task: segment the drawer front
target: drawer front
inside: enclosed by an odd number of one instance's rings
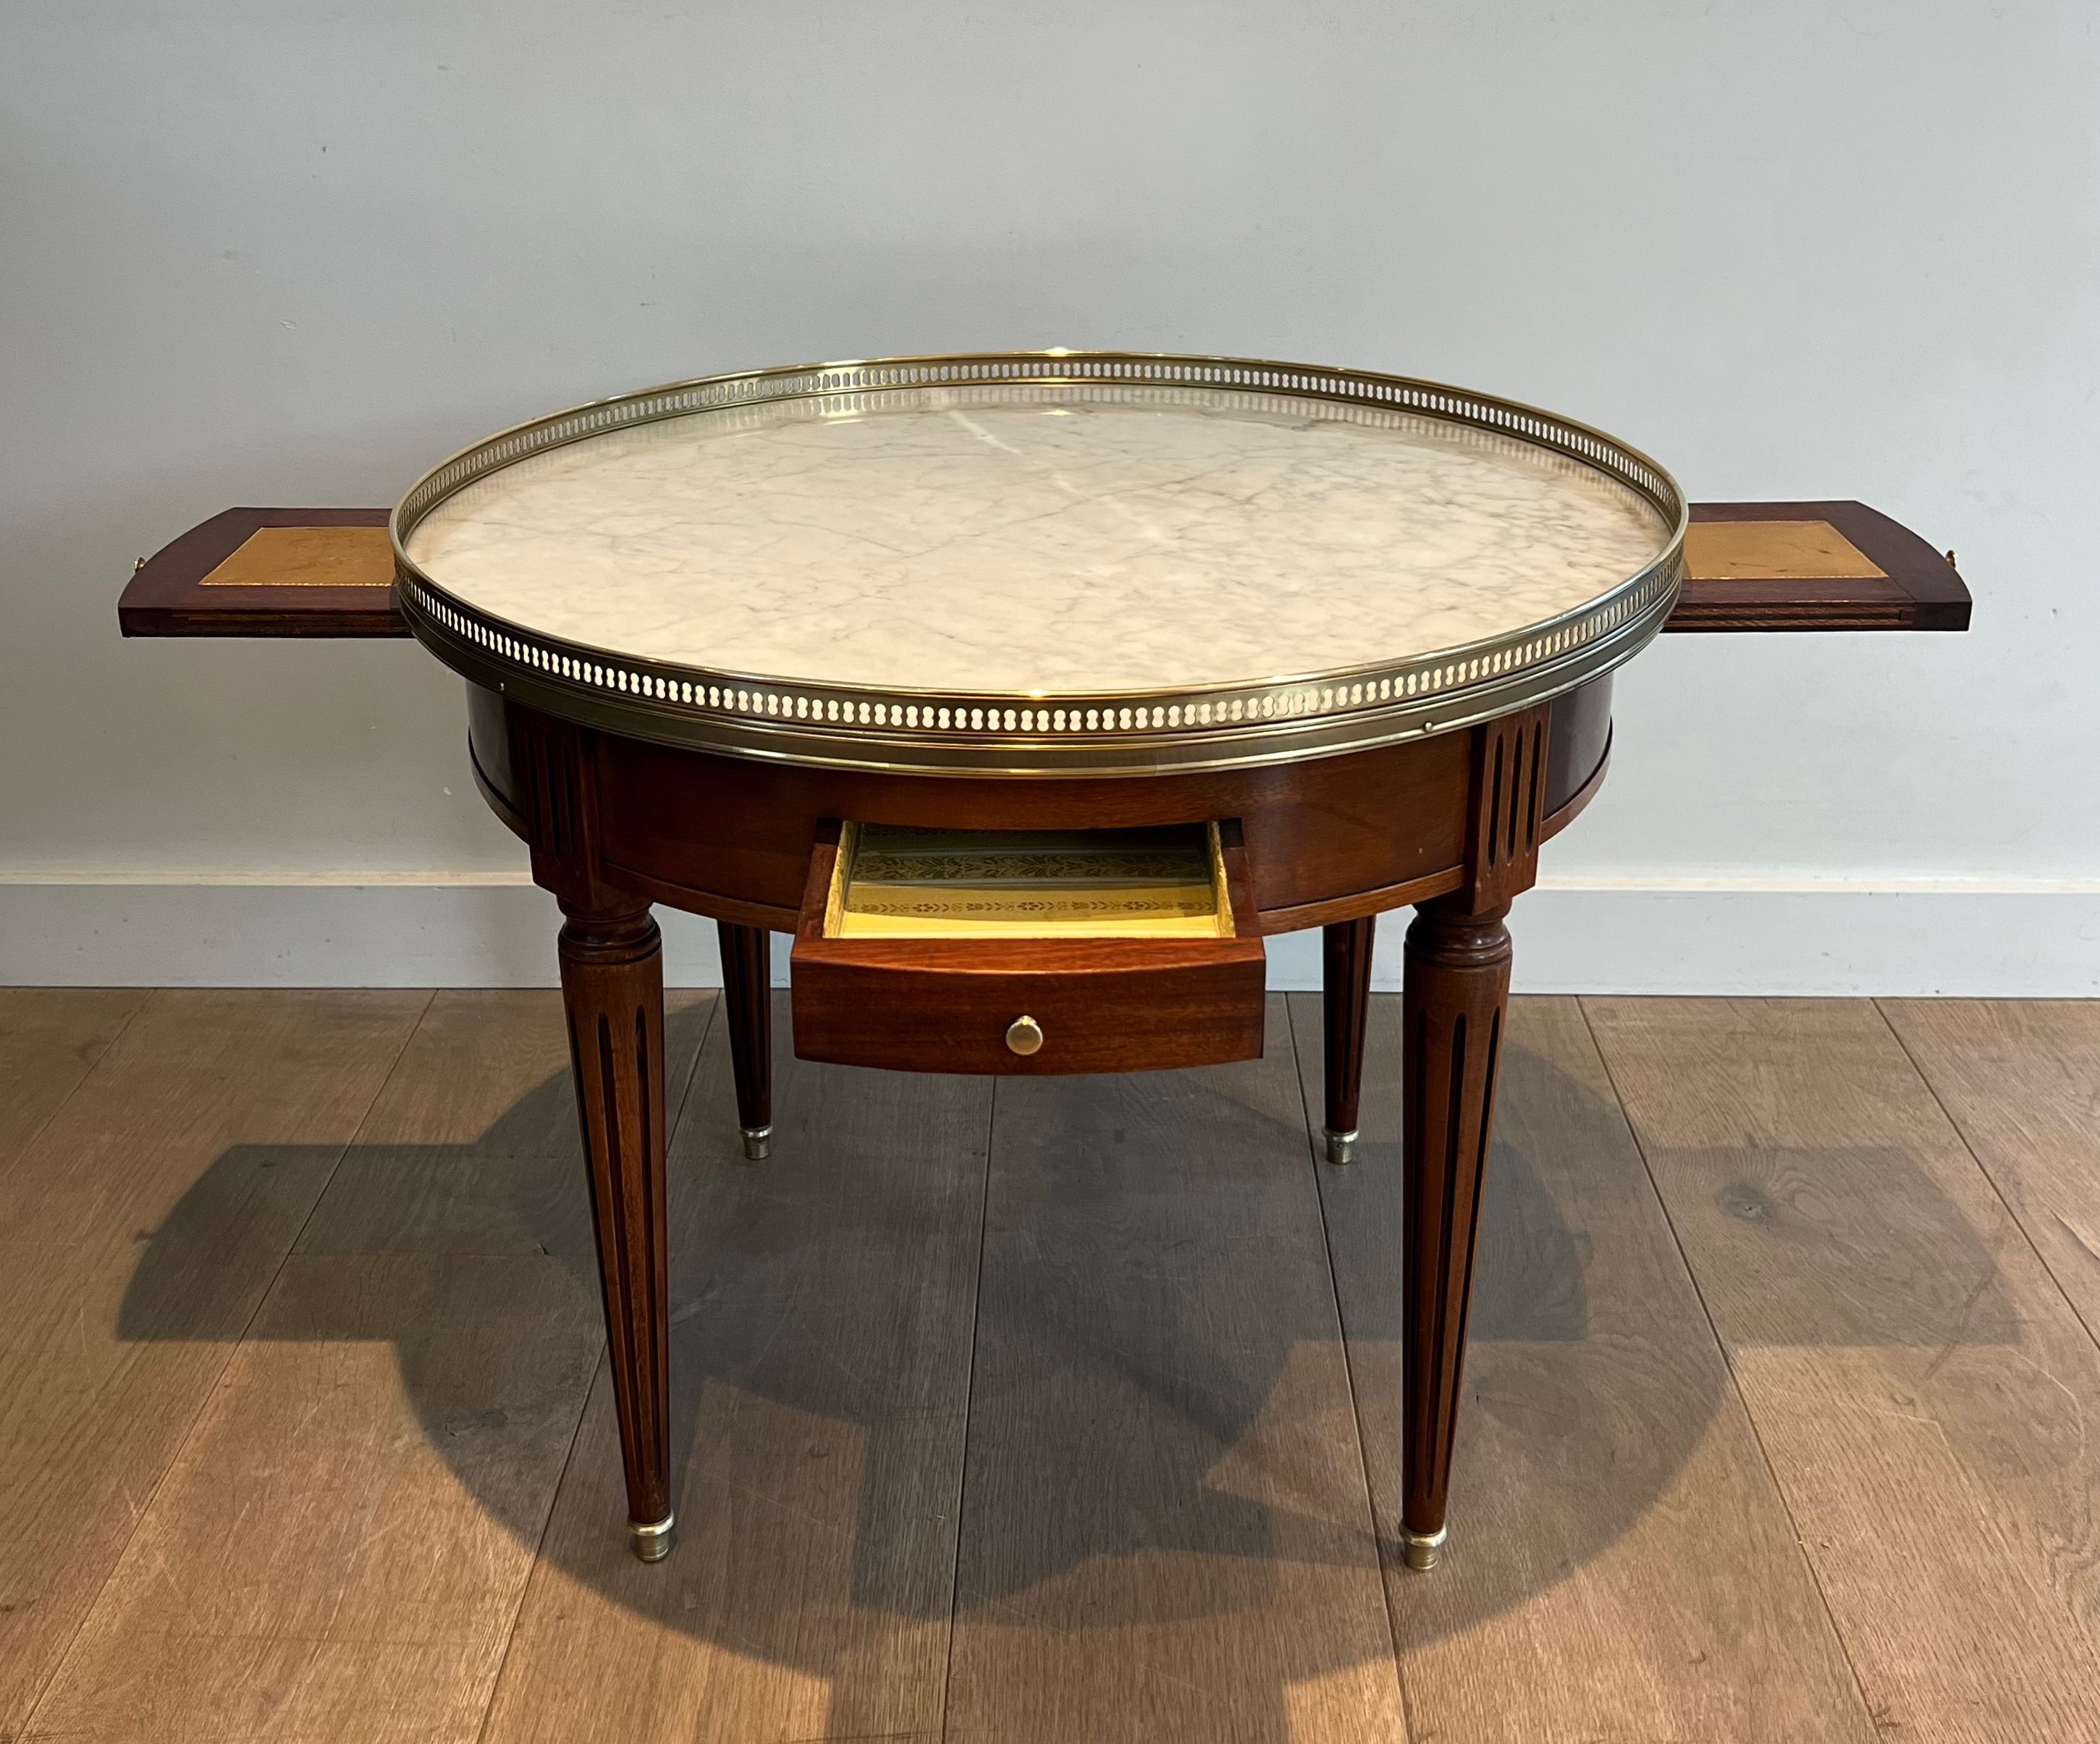
[[[796,1053],[806,1059],[894,1069],[973,1073],[1060,1074],[1163,1069],[1257,1057],[1263,1049],[1265,954],[1253,925],[1238,828],[1226,824],[1212,838],[1219,921],[1211,936],[1015,936],[1012,923],[1000,922],[997,936],[854,936],[841,915],[854,838],[829,824],[817,845],[792,960]],[[1017,904],[1055,912],[1057,902]]]
[[[802,1058],[903,1070],[1028,1074],[1109,1072],[1187,1066],[1255,1057],[1262,1052],[1264,962],[1258,938],[1182,961],[1162,947],[1116,945],[1090,952],[1054,943],[1031,951],[1008,942],[946,949],[862,947],[855,953],[796,950],[792,964],[795,1049]]]

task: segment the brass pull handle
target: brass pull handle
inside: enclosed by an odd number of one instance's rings
[[[1025,1014],[1014,1020],[1005,1033],[1006,1044],[1013,1053],[1024,1056],[1033,1055],[1043,1045],[1044,1035],[1042,1028],[1032,1017]]]

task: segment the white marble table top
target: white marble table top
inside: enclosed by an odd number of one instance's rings
[[[734,675],[903,692],[1048,696],[1250,683],[1359,668],[1518,633],[1595,601],[1637,574],[1665,549],[1672,532],[1647,500],[1593,469],[1517,439],[1402,411],[1173,386],[995,384],[795,400],[697,413],[598,434],[490,473],[440,503],[408,534],[407,555],[458,600],[521,629],[614,654]]]

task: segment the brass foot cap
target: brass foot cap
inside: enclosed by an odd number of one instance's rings
[[[773,1128],[770,1124],[765,1127],[741,1128],[743,1155],[749,1161],[765,1160],[770,1155],[770,1146]]]
[[[629,1522],[631,1544],[635,1556],[645,1563],[663,1560],[668,1554],[673,1542],[675,1513],[671,1513],[655,1523]]]
[[[1339,1165],[1351,1163],[1355,1160],[1355,1149],[1358,1136],[1357,1130],[1339,1132],[1328,1129],[1324,1131],[1326,1160],[1331,1164]]]
[[[1409,1570],[1418,1572],[1427,1572],[1437,1567],[1448,1534],[1448,1526],[1430,1534],[1418,1534],[1402,1528],[1404,1563]]]

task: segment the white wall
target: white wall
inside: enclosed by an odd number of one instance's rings
[[[99,981],[533,979],[552,967],[544,914],[464,773],[457,683],[412,645],[121,642],[112,604],[134,558],[229,503],[386,503],[434,457],[496,425],[607,391],[749,364],[989,346],[1104,345],[1346,361],[1506,391],[1604,424],[1664,459],[1696,497],[1859,496],[1958,551],[1979,602],[1970,635],[1665,638],[1622,676],[1617,765],[1601,800],[1551,854],[1552,892],[1520,908],[1520,958],[1534,986],[2100,991],[2099,648],[2091,502],[2100,450],[2100,50],[2091,0],[1762,0],[1755,6],[1172,3],[605,0],[0,0],[0,978]],[[678,970],[708,973],[703,929],[676,935]]]

